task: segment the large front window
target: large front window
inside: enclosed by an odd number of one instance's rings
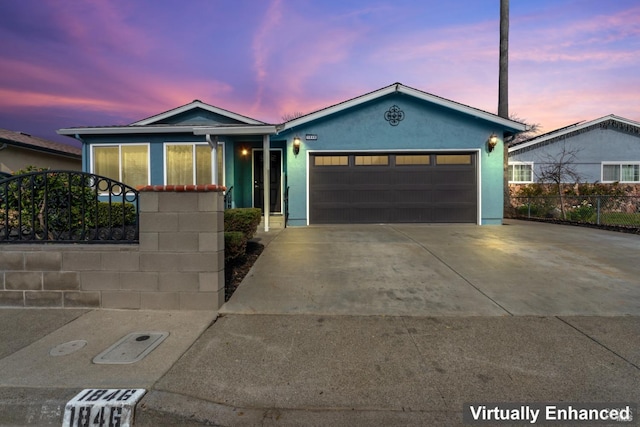
[[[602,166],[602,182],[628,182],[635,183],[640,182],[640,163],[604,163]]]
[[[508,166],[508,176],[509,182],[516,183],[533,183],[533,163],[510,163]]]
[[[132,187],[149,185],[149,148],[147,144],[115,144],[113,145],[99,145],[93,146],[93,160],[92,169],[94,174],[104,176],[121,182]]]
[[[165,146],[165,184],[170,185],[204,185],[214,183],[213,176],[212,150],[208,144],[178,143],[167,143]],[[223,163],[224,157],[222,144],[217,144],[217,183],[223,185]]]

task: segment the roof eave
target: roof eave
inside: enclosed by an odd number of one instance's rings
[[[193,135],[270,135],[276,133],[276,125],[257,125],[255,126],[251,126],[243,127],[245,126],[231,127],[208,127],[204,126],[195,128],[193,130]]]
[[[451,109],[498,124],[503,127],[516,132],[523,132],[529,129],[528,125],[500,117],[496,115],[435,96],[419,90],[397,83],[391,85],[370,93],[305,116],[285,123],[282,130],[290,129],[307,123],[377,99],[384,96],[395,93],[403,93],[425,101]]]
[[[562,129],[557,132],[552,132],[542,137],[534,137],[529,142],[525,142],[509,148],[508,153],[519,151],[526,148],[540,144],[549,140],[557,138],[598,124],[609,120],[613,120],[621,122],[631,126],[640,127],[640,123],[636,122],[611,114],[588,122],[584,122],[577,125]]]
[[[146,126],[137,126],[85,128],[71,128],[61,129],[56,132],[59,134],[73,137],[77,135],[115,135],[138,134],[186,133],[191,133],[195,135],[251,135],[276,134],[276,125],[248,125],[246,126],[182,126],[178,127],[174,126],[160,126],[156,127]]]

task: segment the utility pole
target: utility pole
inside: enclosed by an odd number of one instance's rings
[[[498,116],[507,119],[509,118],[508,98],[508,59],[509,25],[509,0],[500,0],[500,34],[499,57],[499,73],[498,104]],[[506,217],[510,215],[512,207],[511,206],[509,182],[508,169],[508,146],[507,137],[503,134],[503,215]]]
[[[505,118],[509,118],[508,97],[508,61],[509,39],[509,0],[500,0],[500,37],[499,60],[499,67],[498,116]]]

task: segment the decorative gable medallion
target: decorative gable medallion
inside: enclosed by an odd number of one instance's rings
[[[397,126],[404,118],[405,114],[397,105],[393,105],[386,111],[384,116],[386,121],[388,121],[391,126]]]

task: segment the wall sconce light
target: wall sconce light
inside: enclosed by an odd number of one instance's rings
[[[241,154],[244,158],[245,157],[247,156],[249,152],[247,148],[242,148],[241,150]]]
[[[492,133],[487,142],[487,147],[489,152],[492,152],[496,146],[498,142],[498,138],[497,135],[493,134]]]
[[[294,155],[298,155],[300,150],[301,140],[297,135],[293,140],[293,151]]]

